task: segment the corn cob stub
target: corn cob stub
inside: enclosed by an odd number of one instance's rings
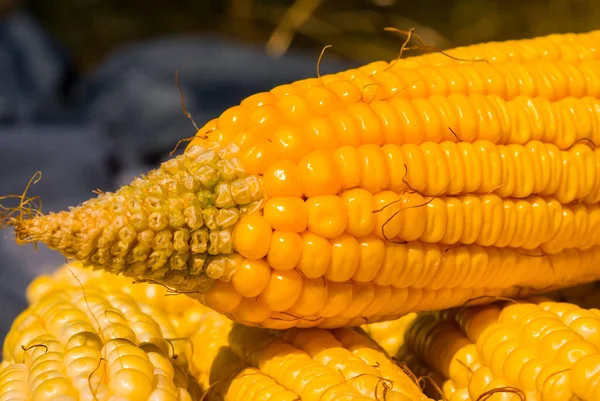
[[[393,319],[408,312],[458,306],[474,298],[516,295],[594,280],[600,277],[600,207],[600,116],[600,60],[595,45],[598,31],[587,34],[556,36],[503,44],[493,43],[458,49],[454,56],[466,59],[486,58],[485,62],[461,61],[437,54],[396,61],[372,63],[361,68],[300,81],[251,96],[205,125],[183,153],[114,193],[102,194],[71,210],[25,220],[11,220],[19,242],[43,242],[82,263],[147,281],[154,281],[191,296],[237,322],[271,328],[356,326],[372,321]]]
[[[148,400],[190,401],[200,399],[202,390],[190,371],[185,352],[185,344],[175,340],[178,336],[173,317],[162,308],[135,299],[126,293],[121,285],[127,280],[117,277],[111,283],[108,275],[94,277],[72,264],[60,270],[56,277],[39,277],[28,288],[28,296],[32,303],[15,321],[5,340],[3,351],[4,360],[0,366],[0,400]],[[70,283],[65,279],[65,273],[72,271],[81,282]],[[153,298],[148,285],[144,284],[149,300]]]
[[[596,309],[583,309],[574,304],[550,301],[547,297],[520,303],[502,303],[418,314],[405,333],[404,343],[397,355],[418,375],[430,373],[437,379],[446,399],[451,401],[488,399],[509,400],[600,400],[598,368],[600,364],[600,311]]]

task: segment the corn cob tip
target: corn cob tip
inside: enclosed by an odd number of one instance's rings
[[[182,155],[170,159],[154,170],[112,193],[102,192],[78,206],[56,213],[43,214],[33,207],[34,199],[22,201],[19,208],[2,208],[2,228],[13,226],[18,244],[42,243],[86,265],[135,278],[174,286],[180,292],[190,291],[199,292],[209,287],[213,280],[223,278],[235,263],[233,228],[243,217],[261,208],[264,199],[261,178],[246,173],[238,159],[225,156],[231,147],[217,151],[200,146],[192,146]]]

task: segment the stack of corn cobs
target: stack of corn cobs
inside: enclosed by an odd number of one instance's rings
[[[303,80],[251,96],[202,127],[183,153],[114,193],[104,193],[66,212],[25,216],[7,212],[4,224],[14,227],[18,243],[45,243],[74,261],[50,277],[39,277],[28,288],[30,307],[17,318],[5,342],[0,373],[0,400],[308,400],[312,401],[357,400],[489,400],[600,400],[600,310],[600,297],[593,282],[600,279],[600,89],[600,35],[600,31],[478,45],[369,65],[357,69]]]

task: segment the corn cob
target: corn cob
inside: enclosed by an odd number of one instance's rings
[[[294,329],[283,332],[276,332],[234,324],[229,319],[213,312],[211,318],[222,323],[216,331],[222,332],[223,327],[230,327],[227,344],[223,344],[222,335],[219,339],[209,331],[191,336],[195,354],[210,355],[211,365],[209,391],[206,395],[206,400],[218,399],[237,400],[266,399],[269,395],[279,400],[387,400],[427,400],[418,385],[380,349],[378,345],[365,336],[352,329],[346,328],[329,331],[322,329]],[[214,339],[220,346],[215,354]],[[204,362],[205,369],[210,364]]]
[[[406,313],[457,306],[475,298],[511,297],[599,279],[600,253],[600,150],[593,145],[600,142],[599,124],[600,68],[592,34],[557,36],[542,40],[539,54],[528,50],[537,43],[479,45],[470,56],[495,54],[498,61],[439,65],[430,54],[410,60],[427,65],[412,69],[401,63],[384,63],[294,83],[251,96],[205,125],[183,153],[114,193],[104,193],[71,210],[27,219],[8,218],[20,243],[42,242],[85,264],[138,279],[160,283],[192,297],[237,322],[269,328],[358,326],[367,322],[393,319]],[[558,43],[558,52],[551,53],[548,43]]]
[[[452,401],[492,399],[513,400],[600,400],[598,376],[600,337],[600,311],[596,309],[583,309],[574,304],[555,302],[542,297],[522,303],[503,303],[418,314],[405,333],[405,341],[397,356],[414,369],[417,375],[432,372],[434,377],[440,378],[445,399]]]
[[[53,277],[39,277],[27,289],[32,306],[16,320],[4,346],[5,359],[0,365],[0,400],[18,399],[105,400],[246,400],[263,399],[292,400],[427,400],[416,383],[367,337],[349,329],[330,331],[315,329],[275,333],[262,329],[236,326],[227,318],[181,295],[170,297],[160,296],[161,287],[149,284],[132,284],[130,280],[99,272],[87,273],[77,264],[62,267]],[[181,302],[189,302],[185,310],[166,311]],[[140,298],[135,301],[128,293],[135,287]],[[194,387],[194,392],[185,390]]]
[[[177,341],[177,330],[165,309],[133,298],[120,288],[119,284],[129,280],[117,277],[114,282],[106,275],[98,277],[87,276],[76,264],[63,268],[55,278],[43,277],[35,280],[28,289],[28,297],[33,304],[14,321],[3,347],[4,360],[0,366],[0,400],[165,400],[191,401],[199,399],[202,390],[189,370],[183,344]],[[77,273],[68,281],[63,278],[71,269]],[[156,298],[149,290],[147,299]]]

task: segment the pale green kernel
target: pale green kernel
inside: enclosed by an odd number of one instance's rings
[[[197,254],[202,254],[207,251],[208,243],[208,230],[204,228],[195,231],[191,233],[190,248],[192,253]]]
[[[115,257],[117,257],[121,258],[125,257],[129,250],[129,246],[128,244],[121,241],[120,241],[111,247],[111,254]]]
[[[167,173],[172,175],[176,175],[181,169],[181,164],[178,159],[179,158],[174,158],[166,161],[161,164],[160,167],[163,171]]]
[[[194,173],[194,177],[201,182],[202,186],[206,188],[212,188],[217,182],[218,178],[218,174],[216,170],[209,165],[200,166]]]
[[[203,153],[200,154],[195,160],[195,164],[201,165],[204,166],[214,164],[217,158],[217,153],[213,150],[208,150]]]
[[[148,267],[152,270],[157,270],[163,267],[166,263],[168,259],[167,252],[164,250],[160,249],[154,251],[149,255],[148,260]]]
[[[190,257],[188,261],[188,271],[190,275],[200,275],[203,271],[204,266],[207,260],[207,256],[204,252],[200,254],[195,254]]]
[[[189,230],[185,229],[180,229],[174,232],[173,241],[174,249],[178,252],[187,252],[189,249],[189,245],[190,235]]]
[[[231,208],[229,209],[219,209],[218,213],[216,217],[216,224],[221,227],[230,227],[238,221],[239,217],[239,210],[236,208]]]
[[[173,245],[171,241],[172,237],[172,234],[170,230],[165,230],[158,232],[155,236],[152,244],[152,248],[155,249],[166,250],[172,253],[173,249]]]
[[[127,263],[130,264],[141,263],[145,261],[148,257],[151,251],[151,248],[140,244],[134,247],[127,257]]]
[[[189,253],[185,252],[184,253],[176,252],[171,255],[169,259],[169,263],[171,268],[177,270],[183,270],[186,268],[188,257],[189,259]]]
[[[237,179],[230,184],[230,192],[234,201],[237,205],[241,205],[246,204],[252,201],[252,197],[249,186],[245,179]]]
[[[143,244],[147,244],[149,247],[153,240],[155,235],[153,231],[148,229],[147,229],[138,233],[137,237],[138,243]]]
[[[200,189],[201,185],[199,181],[195,179],[193,175],[185,173],[180,173],[177,177],[177,179],[181,184],[184,189],[189,192],[195,192]]]
[[[135,239],[137,234],[135,228],[132,224],[128,224],[119,230],[118,236],[121,241],[128,244],[133,242]]]
[[[150,214],[148,218],[148,222],[149,228],[155,231],[160,231],[167,227],[169,223],[169,220],[167,216],[164,212],[154,212]]]
[[[225,270],[225,261],[219,258],[214,258],[214,259],[210,261],[206,268],[205,273],[208,277],[215,280],[220,278],[223,274]]]
[[[203,219],[204,223],[209,230],[216,230],[219,228],[216,223],[216,217],[218,213],[218,209],[213,206],[207,206],[203,211]]]
[[[184,211],[184,215],[186,219],[186,223],[189,228],[193,230],[201,228],[203,225],[202,212],[202,208],[198,205],[188,206]]]
[[[183,227],[186,223],[186,218],[181,210],[180,210],[175,209],[170,211],[169,216],[169,226],[176,229],[179,228]]]
[[[148,195],[159,198],[165,198],[167,194],[165,189],[162,186],[155,184],[148,187],[147,190]]]
[[[216,186],[215,190],[216,196],[215,202],[215,206],[219,208],[224,208],[231,207],[235,206],[235,202],[230,191],[229,184],[225,183],[221,183]]]
[[[153,196],[150,196],[145,199],[144,203],[147,209],[151,212],[158,211],[162,211],[167,210],[168,206],[166,201]]]

